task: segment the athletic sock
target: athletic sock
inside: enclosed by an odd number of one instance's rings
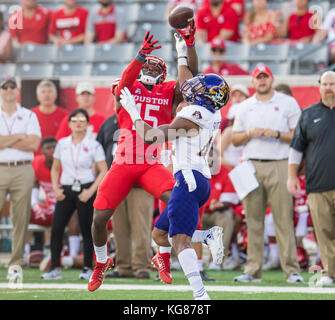
[[[72,256],[74,257],[79,255],[80,247],[80,243],[81,239],[79,235],[71,235],[73,236],[69,236],[69,246],[70,256]]]
[[[99,247],[94,245],[94,249],[96,257],[96,261],[99,263],[106,263],[107,259],[107,243],[104,245]]]
[[[166,253],[171,253],[172,247],[166,247],[160,246],[159,249],[159,253],[163,253],[161,254]]]
[[[187,278],[192,288],[194,293],[194,297],[199,297],[203,296],[206,292],[200,274],[197,261],[197,256],[195,250],[192,248],[187,248],[183,250],[178,254],[178,259],[183,270],[185,275]]]

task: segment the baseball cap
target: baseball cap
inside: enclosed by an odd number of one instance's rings
[[[83,82],[78,83],[77,87],[76,88],[76,95],[79,95],[83,93],[84,92],[89,92],[89,93],[94,95],[95,94],[95,90],[93,86],[90,82],[83,81]]]
[[[239,91],[243,93],[246,97],[249,97],[249,92],[247,86],[246,86],[242,84],[236,84],[231,87],[231,93],[233,93],[235,91]]]
[[[260,65],[257,65],[254,69],[252,73],[252,77],[254,78],[258,77],[259,74],[263,73],[269,76],[271,76],[273,75],[271,70],[267,65],[263,64],[258,64]]]
[[[17,84],[15,77],[7,75],[6,75],[0,78],[0,87],[4,87],[2,86],[4,85],[8,82],[11,82],[15,84],[16,86]]]
[[[226,46],[224,41],[219,38],[214,38],[210,43],[210,47],[213,48],[217,48],[226,49]]]

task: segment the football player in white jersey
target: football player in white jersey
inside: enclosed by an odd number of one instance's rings
[[[173,141],[173,169],[176,182],[166,209],[162,212],[155,226],[156,232],[161,236],[153,238],[158,245],[169,246],[165,241],[159,242],[168,234],[183,270],[193,290],[194,299],[208,300],[209,297],[203,285],[199,271],[196,253],[191,244],[193,234],[197,227],[199,215],[199,209],[207,200],[210,194],[210,184],[208,180],[211,176],[207,160],[207,156],[215,137],[218,132],[221,120],[221,114],[219,110],[228,103],[230,91],[228,86],[224,79],[215,74],[200,74],[194,77],[187,65],[187,55],[182,59],[178,59],[178,80],[181,85],[181,91],[185,99],[189,104],[185,106],[178,112],[174,121],[170,124],[152,128],[142,120],[137,110],[135,100],[127,87],[122,90],[121,103],[129,114],[139,135],[149,144]],[[216,253],[219,261],[223,258],[222,230],[217,229],[220,235]],[[208,242],[212,236],[207,230]],[[162,260],[157,263],[162,265]]]

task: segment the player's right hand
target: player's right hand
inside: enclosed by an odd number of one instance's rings
[[[186,44],[184,40],[179,33],[174,33],[174,35],[176,42],[176,49],[178,57],[187,57],[187,48]]]
[[[195,36],[196,28],[194,20],[194,18],[191,23],[184,29],[177,29],[177,30],[183,39],[185,40],[187,47],[194,47],[195,43]]]
[[[142,45],[142,47],[139,51],[139,53],[142,57],[146,57],[148,55],[154,50],[160,49],[162,47],[160,46],[155,46],[158,42],[158,40],[154,40],[153,42],[153,35],[150,35],[150,31],[147,31],[144,38]]]

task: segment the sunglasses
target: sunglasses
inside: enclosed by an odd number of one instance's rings
[[[215,48],[211,48],[212,52],[216,52],[223,53],[225,52],[225,49],[221,48],[213,47]]]
[[[9,88],[13,90],[17,88],[18,87],[14,84],[7,84],[9,85],[5,85],[1,87],[3,90],[8,90]]]
[[[87,121],[87,119],[85,118],[73,118],[69,121],[72,123],[79,123],[77,122],[82,123],[86,123]]]

